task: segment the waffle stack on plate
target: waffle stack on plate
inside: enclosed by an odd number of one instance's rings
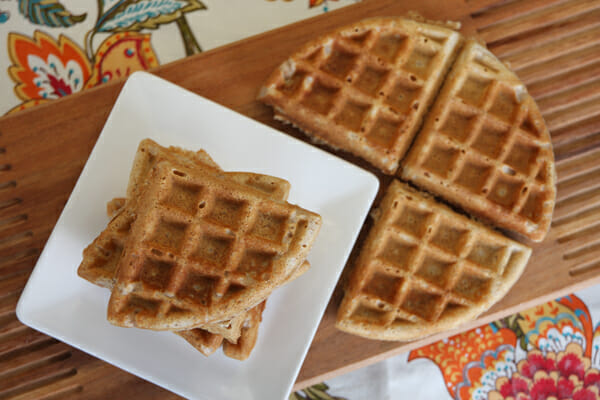
[[[424,22],[405,18],[374,18],[344,27],[311,42],[287,59],[271,74],[259,92],[258,98],[274,108],[274,118],[296,125],[312,139],[363,158],[386,174],[395,175],[436,196],[432,197],[397,181],[392,183],[376,213],[375,223],[352,270],[347,275],[345,294],[338,313],[337,326],[342,330],[371,338],[390,340],[411,340],[450,328],[475,317],[505,295],[525,267],[531,249],[464,215],[468,214],[525,241],[542,241],[549,229],[556,196],[554,160],[550,136],[536,104],[516,75],[482,45],[474,40],[465,38],[446,24]],[[439,200],[451,203],[459,213],[442,204]]]
[[[108,320],[117,326],[173,331],[184,338],[205,355],[209,355],[223,344],[224,354],[242,360],[248,357],[254,345],[266,299],[274,289],[298,277],[309,268],[306,256],[320,228],[321,220],[318,215],[286,202],[290,183],[279,178],[249,173],[223,172],[203,150],[197,153],[176,148],[165,148],[145,139],[138,148],[125,199],[113,199],[106,208],[112,218],[107,227],[85,250],[78,274],[91,282],[112,290],[108,308]]]

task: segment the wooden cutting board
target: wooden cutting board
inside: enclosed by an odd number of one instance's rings
[[[545,242],[535,247],[534,254],[523,276],[506,297],[478,320],[464,326],[460,330],[471,328],[600,281],[600,0],[404,0],[371,0],[292,25],[157,68],[155,74],[305,141],[302,135],[273,121],[271,111],[254,100],[258,88],[271,70],[303,43],[334,28],[369,16],[398,15],[414,9],[431,19],[451,19],[463,21],[463,32],[477,35],[488,43],[489,48],[517,72],[538,102],[552,134],[558,174],[558,197],[552,228]],[[74,185],[122,85],[119,81],[0,119],[0,399],[94,399],[117,398],[173,399],[177,396],[20,324],[15,317],[15,307],[22,289]],[[299,388],[432,342],[450,334],[446,333],[408,344],[371,341],[339,332],[333,325],[340,292],[336,290],[322,320],[296,384]],[[353,156],[338,155],[377,174],[385,187],[390,180]]]

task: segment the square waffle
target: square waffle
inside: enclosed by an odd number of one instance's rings
[[[78,275],[94,284],[111,289],[114,284],[116,267],[136,214],[135,205],[149,171],[158,160],[168,159],[188,165],[197,165],[219,169],[217,165],[204,150],[194,152],[175,147],[166,148],[149,139],[145,139],[140,144],[136,153],[128,185],[127,192],[130,200],[126,207],[126,199],[116,198],[107,203],[107,212],[112,219],[105,230],[84,250],[83,260],[78,269]],[[258,182],[269,191],[276,190],[286,197],[289,190],[289,182],[280,179],[248,173],[230,173],[234,180],[246,180],[256,187]],[[240,315],[234,318],[217,323],[204,325],[204,328],[215,334],[222,335],[233,342],[239,337],[241,330],[241,325],[245,319],[245,315]]]
[[[166,160],[155,164],[147,181],[147,187],[140,196],[137,215],[117,267],[117,281],[109,301],[108,318],[112,324],[160,330],[181,330],[228,318],[255,306],[267,297],[273,289],[281,285],[305,258],[320,228],[321,220],[318,215],[285,202],[272,200],[262,192],[233,181],[222,173],[194,167],[186,168]]]
[[[256,343],[258,335],[258,331],[264,309],[266,304],[266,300],[261,303],[246,313],[246,316],[242,326],[241,334],[238,340],[234,342],[227,340],[223,341],[223,352],[228,357],[240,360],[244,360],[248,358]],[[287,281],[292,281],[308,270],[310,266],[306,260],[301,266],[294,271]]]
[[[364,244],[354,267],[349,276],[342,302],[338,311],[336,326],[344,331],[370,338],[384,340],[414,340],[438,332],[456,327],[463,322],[474,318],[503,296],[520,276],[531,254],[531,249],[502,235],[482,224],[457,213],[436,201],[431,197],[395,180],[390,186],[374,218],[375,222]]]
[[[113,219],[106,229],[84,252],[84,259],[77,272],[80,276],[97,285],[112,289],[114,282],[117,262],[120,258],[125,241],[128,236],[135,214],[129,209],[124,209],[126,198],[115,198],[107,203],[107,215]],[[136,155],[128,189],[131,196],[135,196],[139,183],[143,181],[150,168],[157,159],[162,157],[175,156],[213,167],[220,168],[203,149],[195,153],[172,147],[167,149],[148,139],[141,142]],[[286,200],[289,193],[290,183],[280,178],[244,172],[225,173],[234,181],[263,191],[274,199]],[[241,332],[241,325],[246,319],[246,312],[222,322],[207,324],[203,326],[208,332],[222,336],[231,342],[235,343]],[[217,341],[202,333],[203,329],[198,329],[196,333],[191,332],[184,337],[204,354],[204,349],[210,349],[210,343],[215,344]]]
[[[255,307],[248,311],[242,327],[242,333],[236,343],[233,343],[227,340],[223,341],[223,351],[226,356],[239,360],[244,360],[248,358],[256,343],[258,335],[258,329],[262,318],[262,314],[266,304],[266,300]]]
[[[363,21],[340,29],[309,43],[283,63],[267,80],[259,94],[259,100],[274,107],[276,118],[296,125],[317,142],[323,142],[335,148],[343,149],[363,158],[386,173],[394,173],[409,146],[461,43],[461,35],[451,29],[403,18],[377,18]]]
[[[224,340],[223,335],[216,334],[200,328],[196,328],[188,330],[180,331],[175,333],[184,339],[204,355],[208,356],[214,353],[222,344]]]
[[[457,59],[439,94],[402,166],[402,177],[483,219],[499,227],[514,231],[536,242],[544,239],[550,225],[556,195],[554,161],[550,136],[536,104],[518,78],[484,47],[470,39]]]

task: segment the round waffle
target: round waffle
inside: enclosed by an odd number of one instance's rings
[[[467,320],[474,318],[504,296],[523,271],[531,254],[531,249],[506,237],[486,226],[460,214],[441,204],[431,197],[395,180],[390,186],[374,217],[375,222],[362,248],[356,263],[350,274],[344,296],[338,311],[336,326],[341,330],[373,339],[388,340],[412,340],[455,327]]]
[[[272,73],[260,91],[258,98],[275,109],[275,118],[295,125],[316,141],[350,152],[366,160],[388,174],[394,174],[401,160],[401,177],[494,225],[517,233],[534,242],[542,241],[549,228],[556,197],[554,160],[550,135],[537,106],[518,77],[482,45],[471,39],[465,41],[461,34],[445,27],[404,18],[375,18],[355,23],[314,40],[294,54]]]
[[[317,142],[323,142],[335,148],[343,149],[363,158],[387,173],[394,173],[411,142],[461,43],[461,35],[445,27],[402,18],[377,18],[367,20],[336,30],[309,43],[283,63],[267,80],[260,92],[258,99],[274,107],[277,119],[295,124]]]
[[[402,162],[402,177],[483,219],[499,227],[511,230],[537,242],[543,240],[550,226],[556,196],[554,160],[551,139],[537,106],[517,76],[483,46],[469,39],[458,57],[420,131],[406,158]]]

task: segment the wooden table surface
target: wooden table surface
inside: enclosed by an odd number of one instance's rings
[[[256,90],[271,70],[303,43],[334,28],[369,16],[400,15],[410,10],[417,10],[427,18],[462,20],[464,33],[475,34],[488,43],[489,48],[516,71],[537,101],[551,132],[557,164],[558,196],[552,228],[547,239],[535,247],[532,259],[523,276],[506,297],[478,320],[463,326],[460,330],[470,328],[600,281],[600,59],[600,0],[447,0],[442,2],[433,0],[370,0],[157,68],[154,73],[208,98],[305,141],[301,134],[272,120],[271,110],[255,101]],[[15,307],[22,289],[74,185],[122,85],[118,81],[0,119],[0,302],[0,399],[91,399],[120,398],[169,399],[177,396],[19,323],[15,315]],[[408,344],[404,343],[372,341],[339,332],[332,326],[340,294],[337,289],[325,313],[298,378],[297,387],[308,385],[448,336],[449,332]],[[377,174],[384,190],[390,180],[357,158],[341,153],[336,154]]]

